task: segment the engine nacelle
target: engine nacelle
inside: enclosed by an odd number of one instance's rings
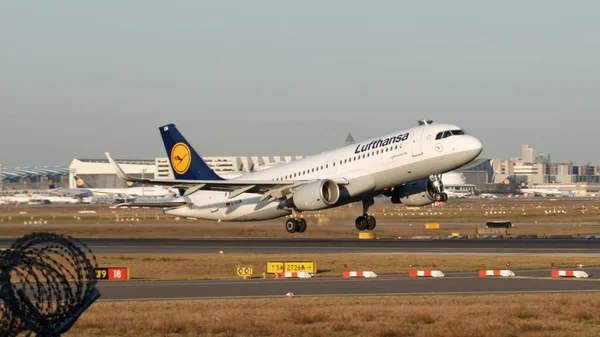
[[[294,207],[300,210],[319,210],[327,208],[335,204],[339,200],[340,194],[340,190],[338,185],[334,181],[326,179],[327,180],[321,180],[306,184],[301,186],[294,192],[293,197],[286,202],[286,207]]]
[[[416,182],[410,183],[394,189],[394,192],[391,198],[391,203],[396,204],[401,203],[407,206],[423,206],[431,204],[435,202],[437,192],[432,181],[429,179],[425,179]]]

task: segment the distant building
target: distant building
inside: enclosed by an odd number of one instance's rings
[[[47,189],[49,184],[59,187],[67,185],[68,173],[69,173],[68,168],[55,166],[34,166],[10,168],[2,167],[0,165],[0,189],[20,190],[37,189]]]
[[[302,156],[233,156],[229,157],[202,157],[208,166],[212,169],[220,176],[227,179],[280,164],[297,160],[302,159]],[[71,188],[76,188],[75,183],[74,176],[77,175],[94,187],[109,188],[122,188],[126,186],[124,181],[118,178],[113,168],[106,159],[73,159],[68,170],[69,176],[69,184]],[[116,160],[125,172],[135,177],[143,178],[166,179],[174,179],[174,177],[167,157],[156,157],[158,158],[148,160],[142,159],[126,159]]]
[[[521,148],[521,160],[526,163],[534,163],[534,149],[530,147],[527,145],[522,145]]]
[[[535,159],[535,163],[542,163],[547,164],[551,163],[551,158],[550,153],[542,152],[540,152],[536,154]]]
[[[477,158],[471,162],[452,172],[461,173],[461,178],[464,177],[465,184],[471,185],[475,186],[477,190],[484,190],[487,183],[493,181],[494,174],[493,165],[493,160],[485,158]],[[445,185],[446,183],[442,177],[442,179]]]

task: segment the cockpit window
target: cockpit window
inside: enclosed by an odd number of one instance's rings
[[[439,132],[436,136],[436,140],[442,139],[455,135],[465,135],[466,133],[462,130],[447,130],[449,131]]]

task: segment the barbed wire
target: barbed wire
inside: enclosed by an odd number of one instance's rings
[[[78,318],[100,295],[97,288],[94,268],[98,267],[96,257],[89,248],[82,243],[68,236],[42,232],[29,234],[19,239],[8,249],[0,253],[0,337],[16,336],[21,333],[40,336],[59,336],[69,330]]]

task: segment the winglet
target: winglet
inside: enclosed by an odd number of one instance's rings
[[[118,177],[123,180],[129,180],[129,177],[127,177],[126,173],[122,170],[120,166],[114,161],[109,152],[105,152],[105,154],[109,162],[113,167],[115,170]]]

